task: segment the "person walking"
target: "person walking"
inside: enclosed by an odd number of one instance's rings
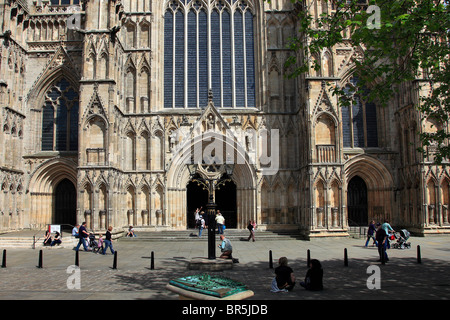
[[[113,226],[109,226],[106,232],[105,237],[104,243],[105,245],[103,249],[102,255],[106,255],[106,251],[108,247],[109,247],[112,254],[116,253],[115,252],[114,248],[113,250],[112,241],[111,232],[113,228],[111,227]]]
[[[367,241],[366,239],[365,247],[367,247],[370,240],[371,238],[373,241],[373,245],[377,246],[377,242],[375,238],[375,234],[376,230],[375,226],[375,222],[372,220],[370,223],[367,234]]]
[[[388,239],[388,236],[386,232],[380,223],[377,223],[376,238],[377,243],[378,241],[378,250],[380,259],[377,261],[385,262],[389,261],[388,256],[386,251]]]
[[[247,240],[247,241],[251,241],[249,240],[252,239],[254,243],[255,242],[254,231],[254,225],[253,225],[251,220],[249,220],[247,228],[250,232],[250,234]]]
[[[381,226],[384,230],[388,238],[387,240],[386,247],[388,249],[390,249],[390,240],[389,242],[390,233],[395,233],[395,231],[392,227],[387,219],[386,219],[382,225]]]
[[[84,250],[85,251],[89,251],[86,242],[87,237],[89,237],[89,233],[87,231],[86,226],[86,222],[83,222],[79,229],[79,241],[75,249],[75,251],[78,251],[82,243]]]

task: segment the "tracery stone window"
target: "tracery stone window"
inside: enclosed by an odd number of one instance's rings
[[[191,0],[172,0],[167,2],[164,20],[164,108],[196,108],[206,106],[208,101],[208,88],[212,89],[214,103],[216,107],[229,107],[238,108],[255,107],[255,86],[253,5],[252,1],[244,0],[211,0],[207,1]]]
[[[79,4],[79,1],[81,0],[50,0],[51,5],[54,6],[59,6],[70,5]]]
[[[359,148],[378,147],[377,113],[376,106],[373,102],[369,102],[363,95],[357,93],[358,81],[357,76],[352,76],[345,87],[345,89],[351,102],[351,107],[343,106],[342,109],[343,146],[346,148]]]
[[[47,92],[45,98],[42,115],[42,144],[41,146],[43,151],[76,151],[78,148],[78,117],[79,107],[78,94],[75,89],[66,79],[62,78],[54,83]]]

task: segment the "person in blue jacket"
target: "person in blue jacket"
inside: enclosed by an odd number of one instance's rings
[[[367,235],[367,239],[365,245],[366,248],[371,238],[373,241],[373,245],[377,246],[377,242],[375,238],[375,234],[376,230],[375,226],[375,222],[372,220],[370,223]]]

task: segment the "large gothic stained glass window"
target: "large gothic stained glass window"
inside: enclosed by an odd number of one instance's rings
[[[66,79],[62,78],[54,83],[47,92],[45,98],[42,115],[42,138],[41,147],[43,151],[76,151],[78,148],[78,116],[79,108],[78,93],[70,84]]]
[[[208,90],[212,90],[215,107],[240,108],[255,107],[254,33],[253,22],[252,2],[248,0],[169,0],[167,4],[164,19],[164,108],[197,108],[206,107],[208,100]]]
[[[351,107],[347,106],[342,106],[343,147],[348,148],[363,148],[378,147],[377,115],[376,106],[374,103],[367,101],[365,95],[357,94],[358,88],[358,79],[356,76],[352,76],[344,89],[347,95],[347,97],[351,102]]]

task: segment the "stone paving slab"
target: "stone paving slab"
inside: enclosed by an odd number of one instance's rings
[[[221,275],[244,283],[256,294],[247,301],[302,300],[438,300],[450,298],[450,236],[423,238],[410,238],[413,248],[404,250],[392,249],[388,251],[390,261],[385,265],[379,264],[377,249],[373,247],[363,247],[364,239],[321,239],[310,241],[293,240],[249,242],[237,241],[233,243],[234,257],[239,259],[239,263],[234,265],[232,270],[220,271]],[[57,249],[43,248],[43,269],[37,269],[39,250],[27,249],[7,249],[6,268],[0,268],[0,300],[177,300],[178,296],[164,288],[169,280],[186,275],[198,274],[199,271],[186,269],[188,262],[194,257],[207,257],[207,247],[205,243],[178,243],[164,242],[144,243],[137,241],[114,242],[114,247],[117,251],[117,269],[113,269],[113,255],[109,253],[105,256],[79,251],[81,289],[68,289],[67,282],[72,273],[67,273],[67,268],[75,263],[75,251],[63,248]],[[270,293],[270,286],[275,270],[269,268],[269,250],[272,251],[273,267],[277,266],[278,257],[287,256],[298,281],[303,280],[306,270],[307,249],[311,251],[311,257],[321,261],[324,271],[324,292],[309,292],[298,286],[290,293]],[[368,266],[379,266],[381,288],[377,290],[368,290],[367,281],[372,273],[368,273]],[[150,257],[153,250],[155,258],[155,269],[150,271]],[[417,245],[420,245],[422,264],[417,263]],[[347,248],[349,265],[344,266],[344,248]]]

